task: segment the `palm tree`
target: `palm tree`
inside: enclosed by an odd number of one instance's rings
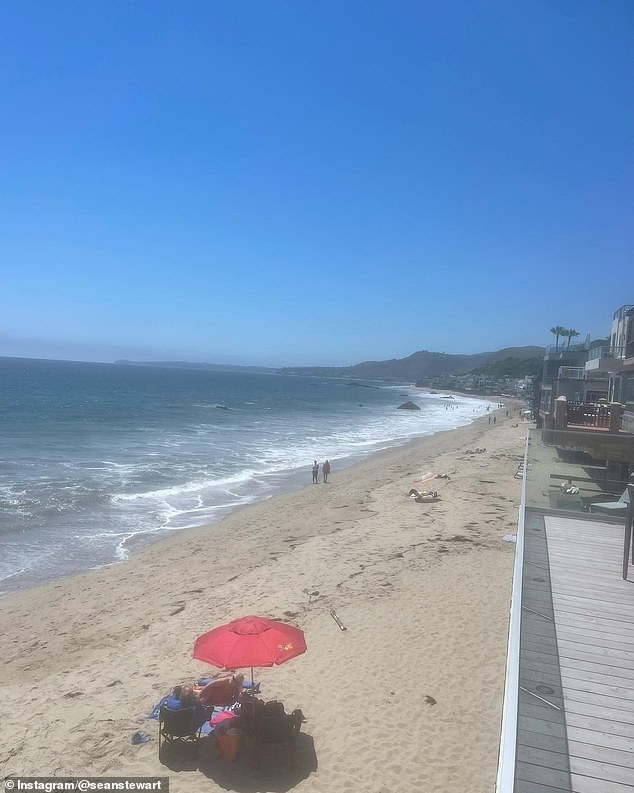
[[[579,336],[580,334],[577,330],[573,329],[569,329],[565,335],[568,337],[567,349],[570,345],[570,342],[571,338]]]
[[[567,333],[566,329],[562,326],[555,326],[550,329],[550,332],[556,336],[556,348],[558,348],[558,344],[560,336],[562,337]]]

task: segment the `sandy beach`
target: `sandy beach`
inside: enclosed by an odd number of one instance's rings
[[[516,532],[520,482],[512,477],[523,456],[525,429],[513,404],[510,418],[502,408],[494,425],[481,418],[469,426],[413,441],[339,472],[334,465],[328,484],[310,485],[310,466],[306,467],[306,488],[242,508],[213,526],[185,531],[135,554],[130,561],[7,596],[0,601],[2,632],[2,699],[8,706],[0,725],[0,767],[5,775],[170,775],[171,791],[304,791],[308,793],[421,793],[483,793],[494,790],[503,693],[509,601],[515,545],[502,537]],[[248,613],[286,620],[304,629],[309,651],[280,667],[256,670],[264,699],[281,699],[289,710],[300,706],[308,720],[302,726],[298,767],[292,770],[267,761],[258,773],[250,768],[243,753],[234,763],[219,756],[211,740],[202,742],[200,763],[167,768],[158,761],[157,722],[144,718],[173,685],[218,671],[191,658],[194,638],[205,631]],[[416,503],[407,496],[416,475],[427,469],[450,475],[432,483],[442,498],[434,503]],[[139,729],[153,736],[147,744],[132,745],[130,738]],[[347,630],[341,631],[330,614],[333,608]]]

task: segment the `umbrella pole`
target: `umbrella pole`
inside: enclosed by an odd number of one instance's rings
[[[256,727],[255,722],[256,717],[255,694],[254,668],[251,666],[251,695],[252,699],[253,717],[253,722],[254,728]]]

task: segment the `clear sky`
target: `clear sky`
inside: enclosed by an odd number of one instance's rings
[[[563,325],[596,338],[608,335],[613,311],[634,299],[634,157],[634,2],[628,0],[79,0],[22,0],[0,4],[0,354],[107,361],[123,357],[275,365],[345,364],[405,356],[420,349],[470,354],[509,346],[553,343],[550,326]]]

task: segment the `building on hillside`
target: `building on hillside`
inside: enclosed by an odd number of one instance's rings
[[[476,395],[507,396],[526,399],[528,395],[532,394],[532,377],[526,377],[520,378],[507,376],[493,377],[485,375],[476,375],[471,374],[452,375],[448,374],[436,376],[425,376],[417,379],[415,386],[441,390],[453,390]]]

